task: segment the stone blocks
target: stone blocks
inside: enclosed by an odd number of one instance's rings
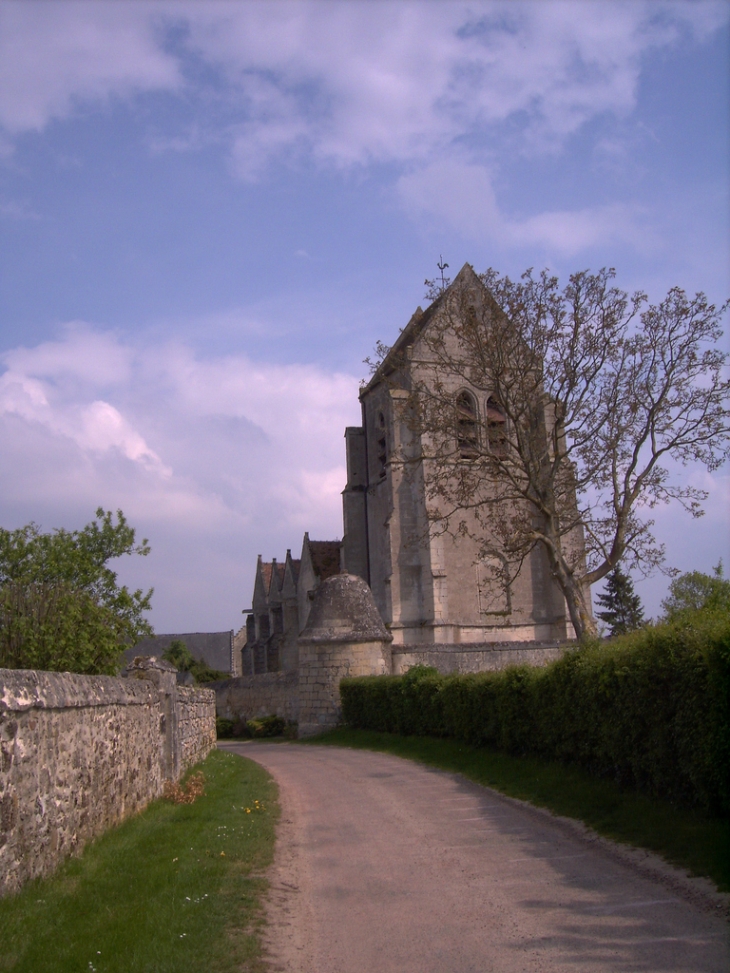
[[[133,679],[18,670],[0,670],[0,895],[18,890],[27,880],[50,873],[67,855],[80,851],[85,843],[137,811],[161,794],[166,777],[176,778],[189,766],[206,756],[215,744],[215,695],[211,690],[177,687],[162,674],[163,688],[147,677]],[[174,737],[174,754],[167,744]],[[165,772],[174,766],[174,775]]]

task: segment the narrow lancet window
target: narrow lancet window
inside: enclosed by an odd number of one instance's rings
[[[502,407],[494,396],[490,396],[487,403],[487,435],[489,452],[498,459],[505,459],[508,452],[506,416]]]
[[[379,413],[378,419],[376,445],[377,449],[378,474],[380,479],[384,479],[386,475],[387,455],[387,443],[385,423],[385,419],[383,413]]]
[[[473,459],[477,457],[479,452],[478,421],[476,402],[473,396],[469,392],[461,391],[457,398],[457,445],[461,459]]]

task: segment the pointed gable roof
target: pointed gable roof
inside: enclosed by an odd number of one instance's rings
[[[272,570],[272,562],[264,562],[260,554],[257,560],[256,572],[254,584],[253,605],[253,610],[265,610],[268,606],[268,601]]]
[[[389,374],[401,364],[403,354],[408,347],[412,345],[438,310],[443,307],[448,295],[460,290],[478,288],[486,292],[486,288],[475,272],[471,264],[465,263],[450,285],[423,311],[419,305],[407,325],[400,333],[397,339],[360,394],[361,399],[373,388],[379,384],[385,376]]]
[[[293,559],[291,555],[291,550],[287,548],[282,586],[282,595],[290,597],[296,594],[298,580],[300,571],[301,561]]]
[[[311,573],[318,583],[335,574],[340,573],[340,561],[341,541],[311,541],[308,532],[304,533],[299,575]]]
[[[340,557],[341,541],[309,541],[313,570],[321,582],[340,572]]]
[[[267,593],[269,604],[279,603],[281,599],[281,591],[284,575],[284,565],[280,565],[275,557],[270,564],[269,577],[269,585]]]

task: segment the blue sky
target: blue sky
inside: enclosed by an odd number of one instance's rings
[[[250,599],[255,558],[298,554],[304,529],[314,538],[340,537],[345,425],[358,423],[357,387],[376,339],[391,342],[419,303],[441,253],[454,272],[465,262],[514,274],[548,266],[563,277],[578,269],[614,266],[623,289],[643,289],[656,302],[675,284],[722,302],[730,293],[729,127],[730,121],[728,3],[576,0],[565,2],[283,2],[2,2],[0,18],[0,524],[78,527],[90,520],[96,507],[121,508],[153,547],[149,558],[119,565],[125,582],[156,588],[152,621],[159,632],[238,628]],[[707,515],[697,522],[671,507],[654,512],[669,564],[687,570],[730,561],[730,476],[691,468],[677,473],[708,489]],[[667,581],[661,576],[637,584],[650,614],[657,614]]]

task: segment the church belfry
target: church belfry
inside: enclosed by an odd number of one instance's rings
[[[397,644],[480,643],[564,639],[574,634],[567,620],[564,599],[549,572],[546,558],[540,547],[533,550],[509,585],[497,581],[504,558],[495,542],[494,553],[485,558],[484,547],[466,530],[460,537],[442,529],[428,512],[429,486],[434,475],[425,440],[408,415],[409,389],[433,380],[434,370],[424,338],[430,327],[444,328],[445,316],[464,305],[463,295],[482,303],[492,298],[469,264],[465,264],[453,282],[424,312],[419,307],[360,395],[363,425],[345,430],[348,481],[343,493],[344,536],[343,543],[343,569],[362,578],[370,584],[377,607]],[[465,376],[440,372],[437,381],[453,395],[455,459],[467,463],[484,449],[502,456],[506,446],[506,418],[497,397],[465,382]]]

